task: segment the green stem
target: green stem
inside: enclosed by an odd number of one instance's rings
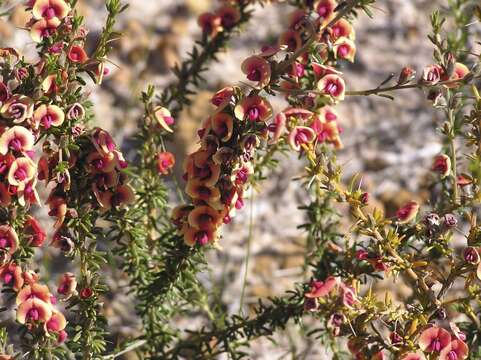
[[[249,265],[249,261],[251,256],[251,243],[253,235],[253,227],[254,229],[253,222],[254,222],[253,218],[254,210],[253,212],[254,206],[254,192],[251,190],[250,209],[249,224],[247,244],[246,257],[244,275],[242,288],[239,307],[239,314],[242,314],[242,311],[244,304],[245,291],[247,286],[247,281]]]

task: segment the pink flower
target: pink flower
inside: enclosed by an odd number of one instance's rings
[[[220,18],[221,24],[223,28],[229,29],[235,26],[239,21],[241,17],[241,16],[240,12],[238,8],[233,6],[224,6],[222,7],[216,11],[216,15]]]
[[[316,10],[321,20],[321,25],[323,26],[333,19],[334,15],[334,11],[337,5],[337,4],[336,0],[320,0],[318,4],[317,5]]]
[[[465,360],[468,356],[469,350],[467,345],[462,341],[458,339],[455,339],[447,346],[440,352],[439,360]]]
[[[262,97],[258,96],[248,96],[243,98],[240,102],[235,108],[234,112],[237,119],[242,120],[257,121],[262,122],[267,120],[272,114],[272,108],[270,104],[267,100]]]
[[[448,79],[447,74],[443,74],[442,79],[443,81],[452,80],[459,80],[464,78],[470,72],[467,66],[461,63],[457,62],[456,61],[454,68],[453,74]],[[462,82],[456,82],[454,83],[450,84],[446,84],[443,86],[450,88],[455,88],[460,86]]]
[[[31,151],[33,148],[35,140],[34,136],[29,130],[24,127],[20,126],[13,126],[4,132],[0,137],[0,155],[6,155],[9,150],[14,151],[18,153],[25,153]]]
[[[37,219],[32,216],[28,216],[24,224],[24,228],[23,232],[26,240],[31,246],[36,247],[42,246],[46,238],[46,233]]]
[[[310,291],[303,295],[307,298],[318,298],[327,296],[333,289],[337,286],[338,282],[334,277],[330,276],[323,281],[315,280],[312,281],[310,285]]]
[[[57,292],[62,295],[66,298],[68,298],[74,294],[76,290],[77,284],[76,278],[74,274],[73,274],[69,272],[65,273],[59,278]]]
[[[430,85],[434,85],[438,83],[441,79],[444,73],[444,72],[443,68],[439,65],[435,64],[427,67],[423,70],[422,78],[422,82],[425,84]]]
[[[45,38],[50,37],[57,29],[61,22],[57,17],[54,17],[50,19],[42,19],[35,22],[32,26],[30,31],[30,35],[33,41],[39,43]]]
[[[466,336],[459,328],[454,322],[450,322],[449,324],[452,332],[456,338],[457,339],[463,341],[463,342],[466,341]]]
[[[419,210],[419,205],[416,201],[411,201],[399,209],[397,210],[396,215],[397,218],[399,223],[403,224],[408,223],[415,218]]]
[[[27,119],[31,118],[33,114],[33,103],[32,99],[26,96],[20,95],[13,95],[4,103],[0,109],[0,113],[4,118],[11,119],[15,124],[21,123]]]
[[[9,254],[13,254],[16,250],[19,244],[19,240],[17,234],[14,229],[10,226],[8,225],[0,225],[0,249],[4,250],[9,252]]]
[[[63,0],[35,0],[32,10],[33,17],[38,20],[43,19],[49,20],[55,18],[60,20],[64,18],[69,14],[70,8],[68,4]]]
[[[342,304],[347,307],[352,308],[358,301],[355,289],[353,287],[345,285],[346,284],[342,283],[340,284],[341,294]]]
[[[47,303],[37,298],[32,298],[20,304],[17,310],[17,321],[22,324],[29,322],[38,322],[36,321],[45,322],[50,318],[52,314],[51,306]]]
[[[436,156],[433,163],[432,168],[433,171],[441,175],[441,179],[449,175],[451,170],[451,162],[450,157],[444,154],[439,154],[441,155]]]
[[[12,164],[9,170],[8,175],[8,181],[10,185],[17,186],[22,186],[26,185],[29,181],[33,179],[36,174],[36,166],[34,162],[30,158],[26,157],[20,157],[15,160]]]
[[[297,126],[290,132],[288,138],[288,142],[292,149],[296,151],[301,151],[303,145],[311,143],[315,140],[316,136],[314,130],[308,127],[302,126]]]
[[[421,349],[425,352],[432,353],[439,353],[451,343],[451,336],[448,331],[442,328],[435,326],[431,326],[422,332],[418,340],[419,345]]]
[[[86,62],[88,60],[88,56],[82,46],[77,45],[73,45],[69,50],[68,54],[68,58],[71,62],[76,63],[82,64]]]
[[[345,94],[345,85],[344,81],[340,76],[333,74],[329,74],[320,79],[316,87],[323,93],[331,97],[333,100],[335,102],[344,100]]]
[[[166,108],[162,107],[159,107],[154,110],[154,117],[160,127],[161,128],[167,131],[172,133],[173,131],[170,126],[174,124],[174,119],[171,115],[170,111]]]
[[[333,74],[336,75],[342,75],[342,72],[341,72],[330,66],[318,64],[319,63],[312,62],[311,64],[313,72],[318,80],[324,77],[324,76]]]
[[[260,56],[254,55],[244,60],[241,66],[243,73],[246,74],[248,80],[252,81],[257,82],[257,88],[262,88],[269,84],[271,75],[271,66],[267,60]]]
[[[268,143],[273,144],[277,142],[282,136],[285,133],[286,129],[286,116],[284,112],[281,112],[275,116],[273,121],[268,127],[269,131],[272,132],[272,137]]]
[[[219,32],[223,31],[222,22],[221,17],[215,14],[209,13],[202,13],[198,18],[198,24],[201,28],[204,35],[210,37],[215,37]]]
[[[356,53],[356,47],[354,42],[350,39],[346,37],[339,37],[333,45],[333,50],[335,58],[349,60],[350,62],[354,62],[354,58]]]

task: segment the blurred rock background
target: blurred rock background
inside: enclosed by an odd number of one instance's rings
[[[428,200],[426,186],[432,158],[443,148],[435,129],[442,120],[441,115],[432,110],[422,93],[415,89],[397,93],[395,102],[377,97],[350,97],[338,107],[341,117],[345,147],[339,154],[339,162],[343,164],[346,179],[357,173],[362,174],[364,188],[372,193],[374,205],[392,216],[395,209],[411,199]],[[250,211],[253,215],[252,249],[247,278],[246,305],[255,305],[257,299],[281,294],[302,278],[304,234],[296,227],[303,222],[303,214],[296,208],[308,200],[303,189],[291,179],[302,171],[302,164],[294,157],[282,159],[281,165],[265,182],[261,191],[253,194],[252,211],[249,204],[224,231],[221,250],[208,254],[214,270],[201,278],[221,285],[219,299],[233,313],[238,311],[245,265]],[[200,33],[195,19],[199,14],[218,5],[215,0],[131,0],[129,9],[122,15],[117,27],[124,35],[117,43],[112,57],[111,74],[101,88],[95,88],[92,93],[98,125],[113,132],[119,143],[136,130],[136,120],[141,114],[139,94],[149,84],[154,84],[159,91],[175,79],[169,69],[184,58]],[[408,65],[419,71],[431,62],[432,47],[426,37],[430,30],[429,15],[433,8],[446,3],[442,0],[385,0],[377,2],[373,20],[362,14],[355,24],[358,51],[354,65],[346,64],[344,70],[348,90],[374,88],[392,72],[397,73],[404,66]],[[174,141],[170,145],[180,165],[185,154],[194,148],[196,128],[212,109],[209,100],[213,92],[222,86],[243,80],[239,62],[265,44],[274,43],[284,27],[289,6],[279,5],[256,7],[255,16],[230,43],[229,49],[219,55],[219,62],[212,65],[192,106],[180,115]],[[298,331],[289,328],[275,337],[275,344],[265,339],[254,341],[251,350],[251,359],[330,359],[318,344],[303,337]],[[136,335],[138,324],[132,310],[132,300],[125,295],[126,280],[120,273],[111,273],[106,278],[113,294],[106,299],[106,310],[112,329],[122,337]],[[14,7],[9,18],[0,18],[0,44],[18,46],[27,56],[33,56],[33,45],[27,33],[21,30],[27,17],[22,6],[10,1]],[[102,28],[105,12],[103,0],[79,0],[79,6],[90,30],[89,39],[94,42]],[[191,319],[179,319],[176,325],[182,328],[195,328],[200,323]],[[283,103],[276,103],[277,110],[281,109]],[[400,286],[395,291],[407,291]]]

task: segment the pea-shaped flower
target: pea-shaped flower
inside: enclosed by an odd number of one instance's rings
[[[8,173],[8,181],[10,185],[17,186],[21,186],[26,184],[33,179],[36,174],[36,166],[34,162],[30,158],[26,157],[21,157],[13,161]]]
[[[35,111],[33,115],[33,119],[36,127],[40,125],[46,129],[48,129],[52,126],[56,127],[62,125],[64,121],[65,117],[63,110],[59,107],[55,105],[51,105],[41,104]]]
[[[39,43],[45,38],[47,38],[54,34],[61,23],[61,21],[56,17],[49,19],[42,19],[35,22],[32,26],[30,30],[30,35],[33,41]]]
[[[52,312],[51,305],[37,298],[32,298],[20,304],[17,310],[17,321],[22,324],[33,322],[44,322],[51,318]]]
[[[330,96],[334,103],[340,101],[344,100],[345,94],[345,83],[343,79],[339,76],[335,74],[329,74],[320,79],[317,85],[318,90],[322,93],[326,95]]]
[[[235,108],[234,112],[237,119],[242,120],[257,121],[262,122],[267,120],[272,114],[272,109],[271,105],[265,98],[258,96],[248,96],[243,98],[240,102]]]
[[[5,131],[0,137],[0,154],[5,155],[10,150],[20,153],[25,153],[32,150],[34,145],[35,139],[33,134],[29,130],[24,127],[20,126],[13,126]]]
[[[451,170],[451,162],[450,157],[445,154],[441,154],[437,156],[436,156],[434,160],[434,162],[432,166],[432,170],[440,175],[442,179],[443,178],[446,177],[450,174]]]
[[[257,83],[256,88],[262,88],[269,84],[271,76],[271,67],[268,61],[264,58],[260,56],[255,55],[249,57],[242,62],[241,68],[244,74],[246,74],[248,80],[252,81]]]
[[[442,328],[435,326],[431,326],[422,332],[418,340],[419,345],[421,349],[425,352],[430,353],[439,353],[445,348],[450,345],[451,341],[451,337],[448,331]]]
[[[11,254],[13,254],[16,250],[19,244],[19,240],[17,234],[13,228],[11,226],[7,225],[0,225],[0,249],[7,251]]]
[[[397,210],[396,215],[397,219],[400,224],[404,224],[408,223],[415,218],[418,213],[420,207],[418,203],[414,201],[410,201],[402,207],[401,208]]]
[[[66,17],[70,10],[70,6],[63,0],[35,0],[32,10],[33,17],[38,20],[43,19],[49,20],[50,19],[56,18],[60,20]]]
[[[24,287],[18,292],[16,299],[16,304],[18,305],[28,300],[33,299],[38,299],[50,305],[51,299],[51,295],[47,286],[41,284],[35,283]]]
[[[301,151],[303,145],[311,143],[315,140],[316,136],[314,130],[308,127],[302,126],[297,126],[290,132],[288,138],[288,142],[292,149],[296,151]]]

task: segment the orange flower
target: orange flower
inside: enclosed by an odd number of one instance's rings
[[[356,53],[356,47],[353,41],[350,39],[346,37],[339,37],[333,45],[333,50],[335,58],[344,59],[354,62],[354,58]]]
[[[221,112],[217,112],[219,113],[214,114],[211,120],[211,126],[212,130],[221,141],[226,142],[231,138],[233,131],[233,118],[229,114]]]
[[[201,200],[216,208],[217,208],[221,196],[219,190],[215,187],[207,186],[203,180],[197,179],[190,179],[187,183],[186,189],[186,193],[192,198],[196,200]]]
[[[213,243],[217,241],[219,236],[216,230],[210,228],[202,230],[197,228],[191,227],[186,223],[182,229],[184,236],[184,241],[188,246],[193,246],[197,244],[202,246]]]
[[[28,300],[33,299],[38,299],[50,305],[51,299],[51,295],[47,286],[35,283],[24,287],[18,292],[16,299],[16,304],[18,305]]]
[[[26,96],[20,95],[14,95],[4,102],[0,109],[0,113],[4,118],[13,120],[15,124],[21,123],[27,119],[31,118],[33,114],[33,109],[34,107],[32,99]]]
[[[24,280],[22,276],[22,272],[21,267],[13,263],[8,264],[4,265],[0,268],[0,277],[4,282],[4,284],[12,287],[14,291],[19,291],[24,284]]]
[[[333,24],[329,31],[331,37],[334,41],[342,37],[346,37],[350,39],[354,39],[355,35],[353,28],[349,21],[343,18],[339,19],[335,24]]]
[[[76,63],[82,64],[86,62],[88,60],[88,56],[82,46],[77,45],[73,45],[69,50],[68,54],[68,58],[71,62]]]
[[[202,205],[204,206],[199,206],[195,208],[189,213],[188,218],[188,222],[191,227],[196,228],[203,230],[212,229],[217,227],[220,223],[222,218],[220,213],[211,207],[206,205]]]
[[[175,164],[175,158],[173,154],[169,152],[160,152],[157,157],[157,167],[159,172],[164,175],[168,175],[170,171],[173,167]]]

